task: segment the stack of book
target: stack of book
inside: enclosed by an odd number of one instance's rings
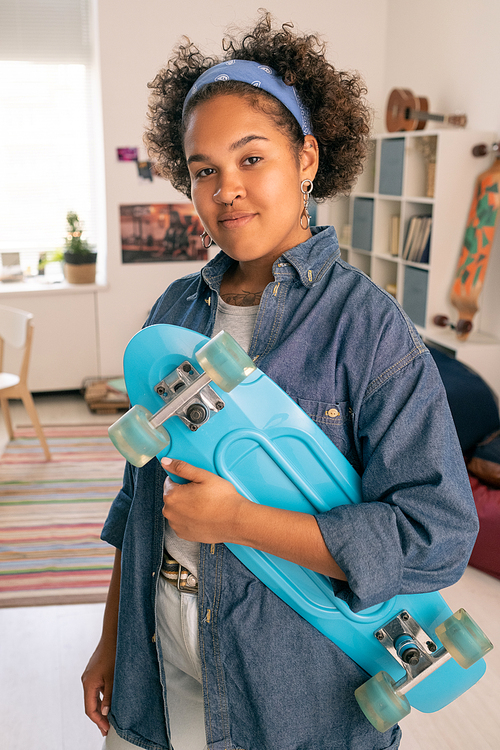
[[[404,260],[421,263],[428,263],[429,259],[429,253],[432,218],[431,216],[413,216],[409,223],[402,255]]]

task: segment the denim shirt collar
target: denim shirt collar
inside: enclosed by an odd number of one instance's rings
[[[312,237],[282,254],[273,265],[273,273],[276,280],[284,281],[288,277],[293,276],[298,279],[303,286],[307,288],[313,287],[330,267],[340,256],[339,245],[334,227],[329,226],[323,227],[311,227]],[[221,250],[202,270],[198,291],[198,295],[205,294],[207,285],[211,290],[218,292],[224,275],[234,261]]]

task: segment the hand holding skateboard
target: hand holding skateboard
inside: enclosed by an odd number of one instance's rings
[[[249,504],[249,501],[237,492],[231,483],[215,474],[193,466],[182,461],[175,461],[176,477],[182,476],[187,483],[166,482],[164,490],[164,506],[162,513],[178,536],[186,540],[212,544],[230,541],[234,526],[243,505]],[[163,458],[161,463],[166,472],[171,472],[170,459]]]

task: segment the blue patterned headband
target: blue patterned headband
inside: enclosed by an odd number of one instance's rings
[[[294,116],[300,125],[304,135],[312,134],[309,111],[301,101],[294,86],[286,85],[272,68],[252,61],[242,60],[230,60],[211,67],[200,76],[189,91],[184,102],[183,113],[190,98],[205,85],[218,81],[225,81],[232,80],[241,81],[262,89],[276,97]]]

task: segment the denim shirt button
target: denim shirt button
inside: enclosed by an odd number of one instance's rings
[[[332,408],[326,411],[326,416],[333,418],[340,416],[340,412],[336,409],[334,408]]]

